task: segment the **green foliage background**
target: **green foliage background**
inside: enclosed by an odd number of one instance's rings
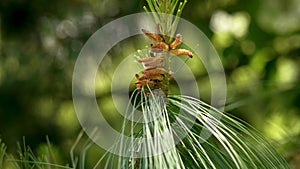
[[[62,159],[67,158],[68,152],[81,128],[75,114],[72,101],[71,83],[74,64],[82,46],[93,33],[108,22],[125,15],[143,11],[144,0],[73,0],[47,1],[5,0],[0,2],[0,136],[8,147],[8,152],[15,152],[18,141],[22,141],[22,137],[26,136],[26,142],[36,152],[41,152],[45,143],[47,134],[60,153]],[[227,78],[228,92],[226,110],[253,125],[273,142],[294,168],[300,167],[300,66],[300,31],[299,12],[300,4],[295,0],[282,1],[278,0],[251,1],[231,0],[189,0],[181,16],[199,27],[211,41],[219,53],[222,60]],[[142,47],[134,38],[118,45],[108,55],[100,66],[96,84],[99,106],[103,112],[107,112],[106,117],[111,124],[117,128],[122,118],[114,110],[110,95],[110,80],[114,69],[124,57]],[[191,67],[198,81],[202,99],[209,102],[210,96],[210,85],[209,80],[199,61],[191,59],[187,63]],[[90,152],[91,161],[103,151],[95,147],[94,152]]]

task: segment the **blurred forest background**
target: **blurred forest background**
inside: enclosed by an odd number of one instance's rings
[[[81,128],[76,116],[72,101],[72,75],[75,62],[80,50],[89,37],[102,26],[117,18],[138,12],[143,12],[142,6],[146,5],[145,0],[57,0],[50,1],[44,0],[1,0],[0,5],[0,137],[7,145],[9,153],[15,153],[18,141],[20,143],[25,135],[26,143],[37,153],[45,143],[47,135],[51,142],[64,160],[68,160],[68,153]],[[235,0],[189,0],[181,16],[199,27],[211,41],[221,57],[227,78],[227,102],[226,111],[248,122],[265,135],[287,159],[293,168],[300,168],[300,4],[298,0],[253,0],[249,1]],[[99,68],[107,71],[99,71],[96,89],[99,105],[103,105],[104,113],[112,109],[113,104],[110,100],[109,77],[117,63],[121,61],[124,55],[112,51],[104,61],[105,65]],[[199,83],[202,100],[209,101],[210,87],[205,71],[195,74]],[[138,49],[133,42],[126,42],[127,46],[123,44],[117,47],[126,54]],[[93,162],[104,151],[95,146],[89,157]],[[107,117],[113,125],[120,123],[120,119],[108,113]],[[187,62],[196,73],[198,67],[192,59]]]

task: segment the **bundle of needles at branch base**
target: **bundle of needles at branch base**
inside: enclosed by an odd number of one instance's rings
[[[131,122],[125,119],[123,125],[121,133],[125,135],[126,128],[130,128],[129,140],[122,137],[116,141],[116,146],[111,148],[116,152],[119,152],[120,156],[107,153],[104,157],[99,160],[98,164],[103,163],[106,156],[105,168],[156,169],[180,169],[219,168],[223,169],[228,168],[235,168],[240,169],[251,168],[277,168],[289,168],[287,163],[265,139],[255,129],[243,122],[220,111],[198,99],[189,96],[179,95],[169,95],[169,81],[174,73],[169,69],[170,57],[175,57],[179,55],[186,55],[192,59],[192,53],[185,49],[176,49],[181,42],[183,37],[178,33],[172,40],[178,21],[168,19],[160,13],[165,13],[173,15],[176,8],[177,8],[176,16],[180,16],[186,1],[178,3],[178,0],[147,0],[151,12],[158,12],[152,14],[156,24],[155,32],[151,32],[143,29],[143,33],[154,42],[151,46],[148,56],[139,59],[145,68],[140,75],[136,73],[136,88],[131,97],[131,101],[134,106],[129,106],[125,115]],[[142,113],[143,124],[134,123],[134,113]],[[201,130],[207,130],[211,135],[210,139],[203,138],[200,134]],[[220,120],[215,117],[223,116]],[[192,122],[192,126],[188,125]]]

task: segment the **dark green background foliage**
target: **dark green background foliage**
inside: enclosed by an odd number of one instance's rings
[[[66,155],[73,141],[80,130],[80,126],[73,108],[71,88],[72,73],[76,59],[82,46],[95,31],[110,21],[125,15],[141,12],[145,2],[141,0],[74,0],[70,1],[64,0],[47,1],[43,0],[1,0],[0,5],[0,24],[1,28],[0,41],[0,136],[8,146],[8,151],[13,152],[16,147],[16,142],[21,141],[23,136],[27,137],[26,141],[36,152],[48,135],[52,143],[60,148],[62,153]],[[227,78],[228,90],[226,110],[253,125],[274,143],[291,164],[296,167],[300,157],[300,69],[300,31],[299,12],[300,4],[295,0],[263,0],[242,1],[238,0],[190,0],[181,16],[200,28],[210,39],[217,50],[223,63]],[[109,88],[110,76],[117,64],[126,56],[141,47],[134,38],[116,46],[116,50],[112,50],[104,60],[105,64],[100,65],[96,93],[99,100],[99,105],[107,115],[107,119],[116,127],[120,122],[121,118],[111,112],[113,105],[110,98]],[[195,71],[199,68],[191,58],[187,63],[191,66],[199,83],[202,99],[209,102],[210,86],[205,71]]]

